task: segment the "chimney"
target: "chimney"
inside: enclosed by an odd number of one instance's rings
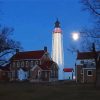
[[[44,49],[45,52],[47,52],[47,46],[45,46]]]
[[[81,51],[77,50],[77,54],[78,53]]]
[[[92,43],[92,51],[95,52],[96,52],[95,45],[95,43]]]
[[[16,49],[16,53],[20,52],[19,51],[19,49]]]

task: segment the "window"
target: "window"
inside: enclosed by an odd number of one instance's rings
[[[40,78],[41,72],[42,71],[38,70],[38,78]]]
[[[81,69],[81,74],[83,74],[83,69]]]
[[[17,67],[20,67],[20,62],[18,60],[17,65]]]
[[[87,64],[83,64],[83,67],[86,68],[87,66]]]
[[[58,77],[58,73],[55,69],[54,74],[54,78],[57,78]]]
[[[91,67],[95,67],[96,66],[95,62],[92,62],[91,65]]]
[[[31,67],[33,67],[33,61],[31,61]]]
[[[31,77],[33,77],[33,72],[31,70],[29,73],[29,77],[33,78]]]
[[[24,61],[21,62],[21,67],[24,67]]]
[[[13,67],[15,67],[15,62],[13,62]]]
[[[84,61],[83,60],[80,61],[82,65],[83,63],[84,65]]]
[[[12,71],[12,78],[15,78],[15,71]]]
[[[11,77],[11,73],[9,71],[8,75],[9,79]]]
[[[54,74],[55,74],[54,70],[51,70],[51,78],[54,78]]]
[[[38,64],[38,61],[35,61],[35,64]]]
[[[87,70],[87,76],[92,76],[92,70]]]
[[[48,74],[49,73],[45,71],[45,78],[47,78]]]
[[[29,62],[27,60],[26,62],[26,67],[30,66],[29,65]]]

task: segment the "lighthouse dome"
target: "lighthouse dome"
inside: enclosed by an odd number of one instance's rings
[[[54,33],[62,33],[62,32],[61,28],[55,28],[53,32]]]
[[[60,23],[57,18],[57,21],[55,23],[55,27],[58,28],[60,27]]]

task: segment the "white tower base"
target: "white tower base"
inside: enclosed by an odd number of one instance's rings
[[[64,66],[63,65],[59,65],[58,76],[58,80],[64,80],[64,74],[63,70]]]

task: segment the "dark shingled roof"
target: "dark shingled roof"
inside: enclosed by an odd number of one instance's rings
[[[39,59],[44,55],[45,51],[43,50],[37,50],[39,51],[34,51],[20,52],[16,53],[11,59],[11,60],[15,60],[28,59]]]
[[[87,59],[94,59],[96,55],[95,54],[94,52],[78,52],[77,57],[78,60]],[[99,51],[95,53],[98,55],[100,52],[100,51]]]

